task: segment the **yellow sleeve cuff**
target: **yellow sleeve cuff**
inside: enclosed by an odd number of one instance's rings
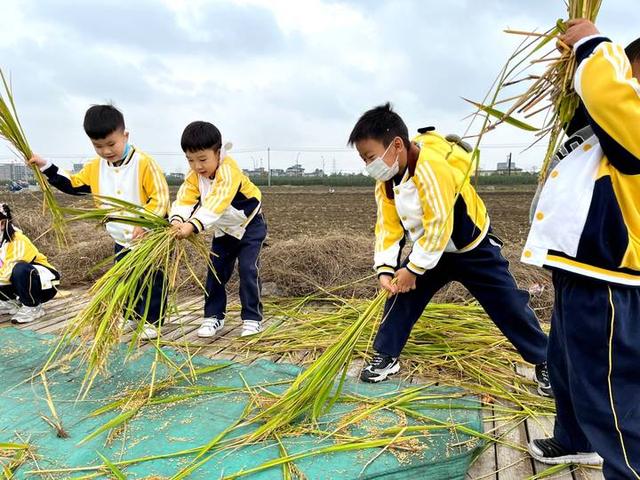
[[[420,267],[411,262],[409,262],[406,267],[407,269],[416,275],[423,275],[426,271],[426,269]]]

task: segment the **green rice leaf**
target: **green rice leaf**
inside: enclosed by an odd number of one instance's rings
[[[522,130],[534,132],[539,130],[539,128],[530,125],[522,121],[510,116],[503,112],[490,106],[483,105],[477,102],[464,98],[462,99],[473,105],[482,111],[496,118],[501,122],[504,122]]]

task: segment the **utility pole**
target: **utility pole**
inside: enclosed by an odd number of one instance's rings
[[[268,185],[270,188],[271,184],[271,174],[270,155],[270,147],[268,147],[267,150],[267,165],[268,171]]]
[[[511,151],[508,155],[507,163],[508,171],[508,176],[512,175],[511,174],[512,164],[512,154]]]

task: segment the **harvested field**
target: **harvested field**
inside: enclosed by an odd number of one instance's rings
[[[353,187],[337,188],[333,194],[325,187],[273,187],[264,189],[264,210],[270,232],[263,253],[261,270],[266,295],[295,296],[308,294],[320,288],[329,288],[347,284],[371,275],[375,205],[371,189],[367,187]],[[65,249],[58,249],[52,234],[43,234],[47,229],[47,219],[42,214],[40,195],[36,193],[22,192],[17,194],[1,193],[0,199],[12,206],[17,223],[62,273],[62,283],[65,288],[87,285],[97,278],[99,272],[89,272],[96,263],[112,254],[112,242],[102,228],[93,224],[73,224],[72,230],[75,241]],[[547,319],[553,295],[547,272],[522,265],[518,260],[528,229],[528,211],[533,192],[532,188],[513,188],[507,189],[487,187],[480,192],[488,207],[495,233],[505,241],[505,254],[509,260],[519,285],[533,293],[533,305],[543,319]],[[371,279],[347,287],[338,292],[344,295],[370,296],[376,288],[375,279]],[[438,294],[437,301],[465,301],[470,297],[462,286],[452,284]],[[59,201],[67,206],[90,201],[86,198],[58,195]]]

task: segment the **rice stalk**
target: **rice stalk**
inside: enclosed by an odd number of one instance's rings
[[[33,155],[20,121],[15,104],[11,85],[1,68],[0,75],[4,93],[0,91],[0,137],[7,141],[12,147],[14,153],[29,165],[29,161]],[[30,165],[39,186],[43,194],[43,212],[47,210],[51,218],[51,227],[55,235],[59,247],[67,246],[66,222],[61,208],[56,199],[50,186],[37,166]]]
[[[355,346],[366,326],[371,324],[379,315],[387,296],[386,292],[380,292],[353,324],[343,332],[338,341],[334,343],[316,360],[298,376],[287,390],[266,408],[260,409],[249,418],[232,426],[218,435],[201,450],[194,460],[170,480],[180,480],[197,469],[209,460],[214,454],[204,457],[210,450],[219,448],[221,443],[226,436],[237,428],[258,424],[256,429],[233,440],[233,444],[240,446],[267,439],[291,428],[294,422],[308,419],[312,425],[316,424],[320,416],[330,410],[340,396],[344,384]],[[335,385],[335,378],[340,375],[337,387]],[[252,394],[250,388],[247,393]]]
[[[40,374],[45,392],[46,396],[46,402],[52,416],[52,420],[42,414],[43,420],[53,427],[56,432],[58,438],[68,438],[69,435],[64,428],[61,420],[57,412],[56,408],[49,390],[48,383],[45,372],[41,372]]]
[[[30,455],[31,446],[26,443],[0,442],[0,465],[2,468],[2,478],[8,480],[13,479],[16,472],[27,460]],[[8,461],[3,461],[4,458]]]
[[[240,389],[228,387],[218,387],[215,391],[200,391],[179,395],[174,395],[163,397],[157,397],[162,393],[179,385],[174,375],[156,385],[143,385],[130,392],[126,392],[118,399],[91,412],[88,417],[93,418],[117,409],[121,409],[121,413],[105,423],[79,441],[77,445],[81,445],[107,431],[111,431],[121,427],[136,416],[144,407],[171,403],[175,403],[207,394],[235,391]],[[229,367],[228,363],[217,364],[195,370],[195,375],[199,376],[214,372]]]
[[[98,452],[97,451],[98,456],[102,459],[106,466],[109,474],[117,480],[126,480],[126,478],[122,471],[114,464],[107,458]]]
[[[481,111],[496,118],[495,123],[481,127],[479,138],[502,123],[508,123],[521,129],[531,131],[527,124],[513,116],[517,114],[530,118],[546,112],[546,118],[536,134],[536,142],[546,137],[547,145],[540,175],[540,183],[545,181],[550,161],[563,139],[565,130],[572,118],[580,102],[579,97],[573,87],[576,62],[573,50],[562,43],[558,38],[566,29],[564,21],[558,20],[553,27],[543,33],[514,30],[506,30],[507,33],[524,36],[528,39],[524,48],[519,48],[508,60],[503,70],[509,73],[493,86],[493,99],[490,103],[469,102]],[[603,0],[570,0],[566,2],[568,19],[584,18],[595,21]],[[510,93],[507,102],[502,98],[504,90],[515,85],[526,85],[525,89],[516,95]],[[540,64],[547,64],[546,69],[540,74],[530,74],[524,78],[520,78],[525,71]],[[555,44],[551,46],[551,50],[543,54],[539,53],[553,40],[557,40],[560,48],[559,56],[551,56],[557,52]],[[495,109],[495,105],[506,103],[510,106],[504,111]],[[524,64],[523,70],[516,70]]]
[[[562,464],[558,465],[554,465],[534,475],[527,477],[526,480],[537,480],[550,477],[559,473],[567,469],[571,469],[573,465]]]
[[[187,243],[176,238],[171,227],[166,219],[146,210],[140,206],[108,197],[98,197],[102,208],[65,209],[71,216],[69,221],[90,220],[102,222],[118,222],[141,226],[147,230],[145,236],[134,242],[128,253],[111,267],[89,290],[91,300],[69,325],[43,368],[45,371],[65,349],[71,349],[70,358],[78,358],[88,366],[78,398],[85,398],[97,376],[107,371],[110,354],[119,343],[125,323],[130,320],[136,322],[137,327],[129,343],[128,354],[133,351],[144,327],[149,310],[151,291],[155,275],[159,270],[166,276],[161,295],[168,301],[160,313],[160,321],[176,308],[175,290],[181,260],[185,258],[184,251],[187,244],[191,244],[199,258],[210,266],[209,249],[200,236],[190,236]],[[179,370],[160,348],[159,339],[154,342],[158,360],[167,363],[175,370]],[[135,312],[136,304],[145,293],[146,303],[142,312]],[[160,337],[162,327],[158,327]]]
[[[387,297],[386,292],[381,292],[369,305],[353,324],[344,331],[337,341],[333,344],[305,370],[300,374],[286,392],[271,407],[258,413],[251,419],[251,423],[266,420],[263,424],[249,436],[249,441],[253,441],[267,437],[280,428],[285,427],[304,416],[309,415],[312,422],[316,422],[320,416],[330,410],[341,392],[355,347],[366,327],[371,325],[378,316]],[[335,378],[340,375],[337,387],[334,392]]]
[[[234,480],[238,478],[260,472],[287,463],[292,462],[313,456],[325,455],[333,453],[376,448],[387,448],[393,444],[400,444],[420,438],[420,435],[401,436],[395,435],[394,437],[382,438],[371,440],[367,440],[359,439],[351,442],[319,448],[304,452],[280,457],[266,462],[258,466],[229,475],[223,477],[222,480]]]
[[[430,304],[413,328],[412,333],[403,351],[401,360],[405,370],[415,377],[427,380],[438,379],[443,384],[460,387],[469,392],[478,394],[489,403],[504,402],[513,402],[527,414],[552,414],[554,402],[540,397],[532,390],[533,382],[515,375],[515,367],[523,361],[520,356],[478,305]],[[266,314],[276,318],[261,335],[247,342],[240,339],[232,344],[231,348],[240,354],[250,353],[257,356],[267,356],[285,352],[292,354],[310,352],[304,359],[303,363],[313,362],[320,354],[331,346],[333,339],[341,337],[369,304],[365,301],[351,299],[341,306],[331,299],[326,305],[316,299],[312,305],[297,302],[289,305],[268,304],[265,308]],[[355,346],[354,357],[365,361],[369,359],[370,339],[376,330],[372,325],[366,327]]]

